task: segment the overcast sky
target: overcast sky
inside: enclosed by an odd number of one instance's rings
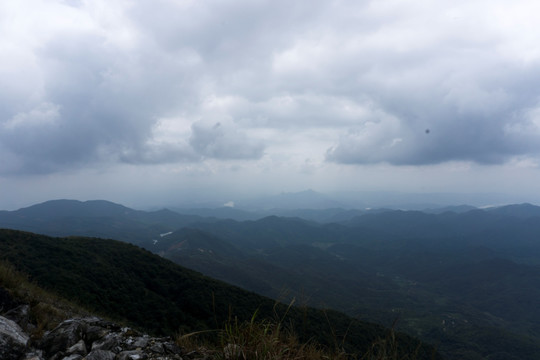
[[[0,209],[11,209],[54,198],[106,199],[134,206],[182,203],[186,199],[208,199],[215,196],[229,202],[240,196],[299,191],[310,188],[321,192],[383,190],[414,192],[500,192],[535,198],[540,194],[540,51],[539,1],[499,0],[376,0],[372,1],[286,0],[132,0],[24,0],[0,1]]]

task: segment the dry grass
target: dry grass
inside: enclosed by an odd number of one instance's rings
[[[32,336],[40,337],[44,331],[51,330],[64,320],[74,317],[87,316],[90,314],[78,306],[69,302],[62,298],[42,289],[30,281],[27,276],[15,269],[15,267],[6,261],[0,261],[0,286],[6,289],[15,300],[21,303],[29,304],[30,308],[30,319],[34,326],[30,329],[24,329],[31,332]]]
[[[337,342],[335,349],[329,349],[313,342],[300,342],[290,326],[285,326],[283,322],[284,316],[275,320],[256,320],[256,312],[249,321],[241,322],[236,318],[230,319],[222,330],[201,331],[178,335],[176,339],[177,344],[186,349],[200,349],[202,353],[211,354],[213,359],[234,360],[344,360],[352,358],[358,358],[362,360],[412,360],[417,358],[415,353],[403,356],[399,355],[398,346],[393,330],[386,339],[380,339],[373,343],[369,351],[361,357],[355,357],[340,349]],[[0,261],[0,286],[6,289],[16,301],[30,305],[30,316],[34,325],[30,332],[36,338],[40,337],[45,331],[50,330],[66,319],[92,315],[80,307],[42,289],[30,281],[27,276],[18,271],[8,262]],[[209,338],[218,339],[213,341]]]
[[[177,345],[189,349],[199,349],[203,353],[211,353],[213,359],[226,360],[346,360],[350,359],[369,360],[414,360],[419,358],[418,352],[421,346],[406,355],[400,351],[394,330],[390,330],[387,337],[379,339],[373,342],[369,350],[364,354],[360,356],[346,353],[341,347],[336,345],[334,349],[327,348],[313,342],[300,342],[295,334],[279,320],[274,321],[270,320],[256,321],[256,312],[250,321],[240,322],[237,318],[229,319],[224,329],[189,333],[177,337]],[[217,343],[203,338],[209,333],[219,335]]]
[[[372,344],[368,352],[361,357],[361,360],[414,360],[418,358],[418,353],[419,347],[413,352],[409,354],[400,354],[398,347],[394,330],[392,329],[387,337],[383,339],[379,339]]]
[[[28,278],[21,273],[16,270],[10,263],[4,261],[0,261],[0,285],[7,289],[12,291],[16,290],[20,291],[25,284],[29,283]]]
[[[182,347],[190,349],[199,349],[203,352],[212,354],[214,359],[233,360],[344,360],[349,358],[345,352],[337,351],[331,351],[313,342],[300,342],[294,332],[284,325],[282,320],[256,320],[256,312],[249,321],[240,322],[237,318],[230,318],[223,329],[201,332],[195,332],[181,335],[177,337],[177,344]],[[209,334],[214,335],[214,341],[210,341],[204,336]]]
[[[332,352],[312,342],[303,343],[299,342],[297,336],[290,330],[284,327],[280,322],[266,321],[256,321],[254,316],[250,322],[240,323],[236,320],[228,323],[222,333],[221,342],[223,347],[222,358],[229,360],[292,360],[311,359],[315,360],[324,359],[332,359],[339,360],[348,358],[346,354],[342,352]]]

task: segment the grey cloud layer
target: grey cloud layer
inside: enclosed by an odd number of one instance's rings
[[[210,158],[223,159],[259,159],[263,154],[264,146],[260,143],[250,140],[247,136],[237,132],[233,129],[225,129],[219,122],[210,127],[195,123],[192,128],[193,134],[190,139],[190,144],[198,153]]]
[[[273,151],[268,138],[251,136],[259,130],[292,129],[300,134],[314,128],[327,129],[326,146],[320,148],[320,155],[330,162],[354,164],[387,162],[398,165],[423,165],[458,160],[492,164],[505,162],[514,157],[537,157],[540,152],[540,58],[526,51],[527,42],[515,50],[508,44],[522,44],[506,37],[505,29],[496,27],[499,19],[476,18],[475,7],[488,9],[490,2],[447,2],[434,6],[412,1],[402,4],[393,2],[259,1],[174,2],[164,1],[136,1],[123,8],[99,2],[81,3],[77,10],[90,26],[64,25],[72,31],[52,32],[40,45],[24,40],[35,31],[28,25],[22,31],[12,22],[10,57],[4,52],[0,65],[0,80],[7,85],[0,89],[0,150],[2,154],[0,173],[53,172],[99,162],[142,164],[203,161],[210,158],[220,160],[256,160]],[[156,135],[155,128],[162,117],[176,119],[177,133],[166,138]],[[45,22],[63,21],[53,11],[43,14]],[[9,9],[15,18],[25,16],[24,9]],[[499,10],[504,3],[494,2],[491,7]]]
[[[428,70],[416,76],[430,77],[440,82],[408,89],[411,83],[379,90],[380,98],[379,104],[385,113],[374,119],[363,122],[342,135],[337,144],[327,151],[327,160],[346,163],[364,163],[387,162],[394,164],[431,164],[455,160],[470,161],[487,164],[502,163],[516,156],[536,156],[540,153],[538,106],[538,90],[539,70],[538,64],[533,64],[527,69],[509,64],[490,64],[488,60],[484,63],[485,69],[455,69],[461,79],[439,78]]]

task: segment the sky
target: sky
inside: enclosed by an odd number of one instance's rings
[[[138,207],[213,199],[229,203],[237,198],[311,189],[322,192],[355,191],[502,193],[539,203],[540,194],[540,49],[539,2],[518,0],[398,0],[355,1],[325,0],[114,0],[28,0],[0,2],[0,209],[14,209],[50,199],[106,199]]]

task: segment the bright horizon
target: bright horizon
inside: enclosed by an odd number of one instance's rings
[[[179,202],[175,200],[165,200],[161,203],[155,202],[130,203],[103,198],[53,198],[10,208],[0,209],[0,211],[13,211],[52,201],[63,200],[85,202],[90,201],[106,201],[137,210],[150,211],[165,209],[181,212],[184,210],[230,208],[249,212],[265,214],[278,214],[283,211],[309,209],[316,210],[335,209],[340,208],[345,209],[368,210],[381,209],[418,210],[422,211],[457,206],[467,205],[481,209],[528,203],[540,207],[540,202],[531,201],[527,198],[520,198],[498,193],[480,193],[476,194],[456,193],[413,193],[391,192],[345,192],[325,194],[309,189],[298,192],[286,192],[258,197],[239,196],[235,198],[227,197],[202,198],[198,196],[183,199]]]

